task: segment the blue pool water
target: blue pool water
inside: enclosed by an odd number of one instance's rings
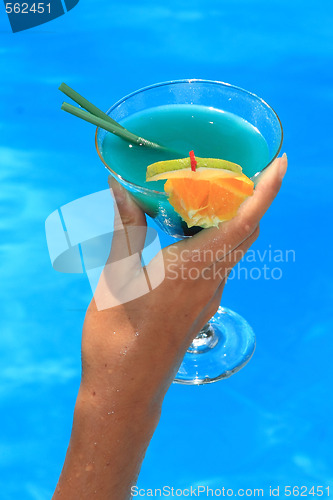
[[[56,87],[64,80],[104,108],[131,91],[155,82],[181,78],[203,78],[229,82],[259,94],[278,111],[286,132],[283,150],[288,153],[290,167],[281,193],[261,224],[261,235],[254,248],[261,256],[265,250],[295,251],[295,258],[277,265],[266,256],[257,266],[281,267],[282,279],[229,280],[222,303],[247,318],[257,334],[257,351],[247,368],[224,382],[201,387],[171,386],[165,401],[162,418],[145,459],[139,481],[140,488],[170,486],[182,488],[203,484],[215,488],[263,488],[268,498],[268,487],[333,485],[333,405],[331,391],[333,377],[331,227],[332,196],[327,189],[333,183],[331,125],[333,110],[333,39],[331,2],[245,0],[238,2],[216,0],[184,2],[128,1],[82,0],[70,13],[44,26],[13,35],[1,4],[0,9],[0,256],[0,493],[1,500],[42,500],[50,498],[62,466],[71,427],[72,412],[80,376],[80,338],[85,309],[91,294],[86,276],[55,273],[50,264],[43,225],[49,214],[67,202],[105,188],[107,176],[94,150],[93,127],[60,112],[62,97]]]

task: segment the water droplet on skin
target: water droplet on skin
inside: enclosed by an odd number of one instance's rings
[[[139,332],[136,332],[135,335],[136,337],[139,336]]]
[[[109,413],[108,411],[108,415],[114,414],[115,412],[114,411],[110,411]]]

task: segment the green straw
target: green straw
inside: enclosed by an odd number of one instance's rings
[[[90,102],[73,89],[63,82],[59,87],[60,92],[61,91],[86,110],[86,111],[64,102],[61,108],[66,111],[82,119],[114,134],[129,142],[134,144],[164,151],[168,149],[166,148],[146,139],[145,139],[130,132],[97,107]]]
[[[118,123],[105,113],[93,104],[86,99],[73,89],[63,82],[59,87],[60,92],[61,91],[70,98],[78,104],[83,108],[92,114],[107,121],[120,128],[124,129],[124,127]]]
[[[116,122],[112,123],[89,112],[83,110],[65,102],[60,107],[65,111],[94,125],[112,133],[120,137],[130,143],[155,149],[164,150],[168,149],[164,147],[145,139],[130,132],[126,129],[122,127]]]

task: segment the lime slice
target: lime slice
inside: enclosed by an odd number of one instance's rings
[[[162,161],[151,164],[147,168],[146,177],[146,181],[155,181],[163,179],[167,179],[179,175],[181,169],[182,171],[182,177],[185,173],[184,170],[188,170],[190,176],[192,176],[191,161],[189,157],[181,159]],[[208,172],[211,176],[238,175],[242,174],[242,170],[241,166],[235,163],[220,159],[212,158],[202,158],[196,157],[197,164],[195,174],[205,171],[207,176]]]

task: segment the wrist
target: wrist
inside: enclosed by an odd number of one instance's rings
[[[75,406],[72,433],[64,467],[58,485],[55,498],[59,496],[71,500],[79,497],[83,499],[100,498],[113,498],[126,499],[130,497],[130,489],[136,482],[145,453],[159,419],[159,412],[145,406],[121,405],[119,401],[113,411],[104,397],[99,397],[97,393],[93,395],[90,389],[82,383]]]
[[[107,424],[107,422],[117,423],[120,426],[126,428],[135,426],[138,430],[141,429],[141,432],[156,428],[161,414],[161,404],[154,400],[148,398],[139,400],[126,391],[118,390],[111,387],[107,388],[100,388],[94,384],[93,388],[89,383],[81,383],[74,409],[74,420],[79,419],[94,422],[95,426],[98,422]]]

